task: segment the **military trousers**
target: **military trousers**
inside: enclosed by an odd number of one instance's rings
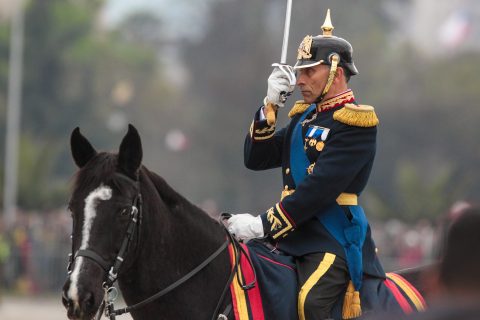
[[[345,292],[350,278],[346,261],[342,258],[330,253],[324,252],[320,252],[299,257],[296,259],[298,282],[299,280],[298,311],[299,320],[323,320],[333,318],[331,312],[333,307],[337,301]]]

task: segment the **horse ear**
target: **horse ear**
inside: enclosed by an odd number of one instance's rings
[[[72,132],[70,140],[72,156],[77,166],[81,168],[92,158],[97,154],[96,150],[92,146],[88,140],[80,133],[79,127],[76,127]]]
[[[124,173],[133,178],[136,179],[138,170],[139,170],[142,160],[143,154],[141,140],[138,132],[133,125],[129,124],[127,133],[123,139],[119,148],[118,161],[119,167]]]

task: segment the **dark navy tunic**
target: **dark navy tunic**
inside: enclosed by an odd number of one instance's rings
[[[334,119],[334,114],[348,104],[355,104],[353,93],[349,90],[318,105],[311,111],[299,112],[293,116],[288,126],[275,132],[275,125],[269,126],[266,120],[260,120],[261,109],[257,111],[244,145],[244,159],[246,167],[253,170],[261,170],[282,167],[284,193],[291,193],[261,216],[265,231],[282,251],[294,256],[300,256],[315,252],[330,252],[346,259],[344,249],[319,220],[322,213],[337,204],[337,198],[342,192],[359,196],[366,186],[372,167],[375,155],[377,129],[376,125],[365,126],[348,124]],[[301,124],[301,141],[296,142],[302,144],[308,162],[302,173],[306,175],[296,186],[292,164],[292,136],[295,126]],[[376,256],[376,249],[368,226],[362,250],[363,254],[363,272],[370,275],[384,277],[384,272]],[[351,215],[350,206],[341,206],[347,218]]]

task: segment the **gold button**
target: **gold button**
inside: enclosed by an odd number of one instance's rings
[[[377,252],[379,251],[377,247],[375,249],[375,253],[379,253]]]
[[[285,185],[284,190],[288,190],[289,186],[288,188],[288,185]]]
[[[288,167],[285,171],[287,175],[289,174],[290,170]]]

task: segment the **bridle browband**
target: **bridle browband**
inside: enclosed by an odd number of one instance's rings
[[[137,193],[132,204],[130,215],[130,221],[119,251],[114,261],[113,265],[107,261],[97,253],[90,249],[79,249],[73,256],[73,232],[71,237],[72,241],[72,253],[69,254],[69,261],[67,269],[69,275],[72,271],[72,266],[77,257],[85,257],[97,263],[106,273],[106,277],[102,285],[105,291],[105,297],[97,313],[96,320],[100,319],[105,308],[105,314],[110,320],[114,320],[116,316],[128,313],[134,310],[139,309],[165,295],[181,285],[187,281],[202,270],[220,255],[228,246],[231,242],[234,254],[234,268],[232,268],[227,282],[223,290],[214,312],[212,319],[226,319],[231,310],[231,305],[228,305],[222,314],[218,314],[220,309],[234,275],[237,274],[237,279],[241,287],[245,290],[253,288],[256,283],[256,276],[254,270],[254,278],[252,282],[245,285],[239,275],[240,262],[241,254],[244,254],[253,269],[253,265],[249,257],[237,239],[224,227],[227,235],[227,240],[213,253],[200,264],[185,275],[173,283],[157,293],[142,301],[133,305],[118,309],[114,309],[114,302],[117,296],[116,288],[114,286],[119,272],[129,248],[131,241],[135,235],[135,231],[139,229],[143,214],[143,200],[140,192],[139,177],[135,180],[121,173],[117,172],[115,175],[134,183],[137,190]],[[227,219],[232,215],[226,214],[221,214],[220,220]]]

